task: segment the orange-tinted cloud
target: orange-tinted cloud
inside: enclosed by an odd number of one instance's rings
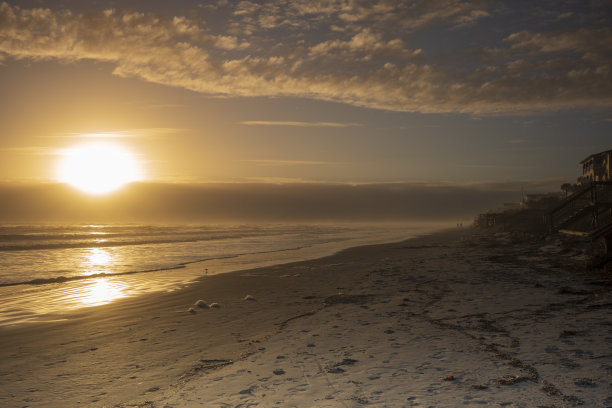
[[[296,96],[386,110],[429,113],[451,112],[482,115],[512,112],[546,111],[580,107],[612,107],[612,58],[609,52],[612,36],[610,28],[585,28],[547,32],[519,31],[499,40],[496,47],[476,47],[469,65],[457,62],[433,63],[426,48],[409,46],[410,33],[436,24],[454,31],[492,17],[492,2],[448,0],[403,2],[319,1],[316,8],[310,2],[277,0],[264,5],[254,2],[226,3],[224,7],[233,7],[227,32],[211,33],[204,21],[144,13],[109,10],[100,13],[82,14],[46,9],[24,9],[4,3],[0,4],[0,55],[18,59],[76,61],[84,59],[106,61],[114,65],[113,74],[186,89],[206,94],[228,96]],[[280,29],[287,30],[288,35],[274,34]],[[303,37],[310,30],[316,30],[316,35]]]

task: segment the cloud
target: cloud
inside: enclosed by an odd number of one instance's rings
[[[373,2],[368,0],[296,0],[292,1],[275,1],[276,7],[270,8],[251,8],[249,12],[254,13],[264,12],[269,15],[274,13],[277,21],[282,21],[285,25],[297,28],[314,27],[323,24],[341,26],[352,25],[374,27],[400,27],[404,29],[417,30],[436,23],[454,26],[463,26],[471,24],[477,20],[489,16],[488,10],[490,2],[481,0],[418,0],[412,1],[390,0]]]
[[[122,130],[114,133],[118,133],[127,137],[157,136],[162,136],[166,135],[179,134],[191,131],[191,129],[187,128],[181,128],[159,127],[153,128],[137,128]]]
[[[574,12],[568,11],[570,12],[566,12],[558,14],[557,17],[558,20],[562,20],[570,18],[573,14],[574,16]]]
[[[436,22],[442,22],[452,24],[455,28],[473,25],[477,20],[491,16],[487,10],[491,2],[485,1],[436,0],[415,1],[404,13],[404,25],[415,29],[430,25]]]
[[[359,123],[349,123],[327,122],[310,122],[288,121],[243,121],[238,123],[240,124],[252,126],[283,126],[306,127],[349,127],[364,126]]]
[[[36,146],[27,146],[23,147],[4,147],[0,148],[0,152],[4,152],[20,154],[33,155],[53,155],[57,154],[56,150],[48,147]]]
[[[247,162],[257,164],[264,166],[271,166],[275,167],[282,166],[335,166],[345,165],[347,163],[339,162],[313,161],[286,160],[242,160],[243,162]]]
[[[495,165],[491,164],[466,164],[462,165],[458,166],[464,168],[479,169],[490,169],[506,167],[506,166]]]
[[[418,56],[422,53],[422,49],[410,50],[404,49],[403,41],[398,37],[388,41],[382,40],[382,34],[373,32],[369,29],[365,28],[346,41],[336,39],[322,42],[309,48],[309,55],[313,57],[325,56],[327,58],[343,58],[349,61],[354,61],[356,56],[361,55],[361,60],[370,60],[375,54],[395,58],[405,58]]]
[[[187,106],[188,105],[183,104],[171,103],[167,103],[165,104],[143,104],[142,107],[148,109],[158,109],[177,108],[183,108]]]
[[[537,53],[547,53],[567,51],[583,54],[587,52],[604,53],[612,52],[612,29],[609,27],[597,29],[583,28],[578,30],[566,31],[560,31],[548,33],[536,33],[528,31],[523,31],[511,34],[504,40],[510,44],[512,49],[527,49]]]
[[[179,128],[135,128],[133,129],[129,129],[104,131],[85,133],[65,133],[53,135],[39,136],[46,138],[79,138],[83,139],[92,138],[111,139],[134,138],[169,135],[170,134],[177,134],[189,131],[191,129]]]
[[[235,50],[237,49],[242,50],[247,48],[251,45],[246,41],[240,42],[238,38],[234,36],[228,36],[220,35],[215,37],[215,45],[220,48],[226,50]]]
[[[521,31],[507,34],[493,46],[473,46],[471,57],[466,47],[455,51],[458,57],[445,60],[434,55],[425,47],[410,47],[413,33],[423,29],[459,30],[485,19],[497,18],[503,23],[502,15],[497,17],[490,1],[431,0],[397,1],[319,0],[315,2],[276,0],[264,3],[251,1],[219,3],[216,10],[228,9],[227,32],[212,32],[206,21],[146,13],[111,10],[97,13],[81,14],[63,10],[25,9],[5,3],[0,3],[0,58],[5,58],[70,62],[87,59],[111,63],[114,74],[218,96],[262,97],[302,97],[385,110],[428,113],[460,113],[479,115],[558,110],[581,107],[612,108],[612,29],[593,25],[592,18],[585,27],[545,31]]]

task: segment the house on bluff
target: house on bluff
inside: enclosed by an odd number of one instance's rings
[[[583,167],[583,175],[578,179],[578,183],[582,185],[588,184],[594,182],[605,182],[612,181],[612,175],[611,171],[612,167],[611,163],[612,159],[612,150],[608,150],[596,154],[592,154],[580,162]]]

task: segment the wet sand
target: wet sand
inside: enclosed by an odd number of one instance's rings
[[[434,234],[400,243],[353,248],[322,259],[206,277],[185,289],[128,299],[59,316],[62,321],[0,328],[0,407],[93,407],[294,406],[301,407],[392,406],[431,406],[444,407],[484,405],[517,407],[612,406],[612,333],[610,284],[605,276],[583,272],[581,253],[559,241],[531,242],[523,237],[481,235],[467,229]],[[220,304],[219,308],[206,309],[192,306],[199,299]]]

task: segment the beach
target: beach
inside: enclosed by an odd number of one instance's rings
[[[47,322],[0,327],[0,405],[6,407],[272,407],[407,407],[414,406],[599,407],[612,406],[612,335],[610,278],[602,272],[584,270],[585,256],[575,245],[556,239],[540,240],[526,235],[484,234],[465,227],[394,243],[351,248],[325,258],[203,277],[183,289],[123,299],[109,304],[59,314]],[[199,299],[219,307],[200,307],[195,304]]]

